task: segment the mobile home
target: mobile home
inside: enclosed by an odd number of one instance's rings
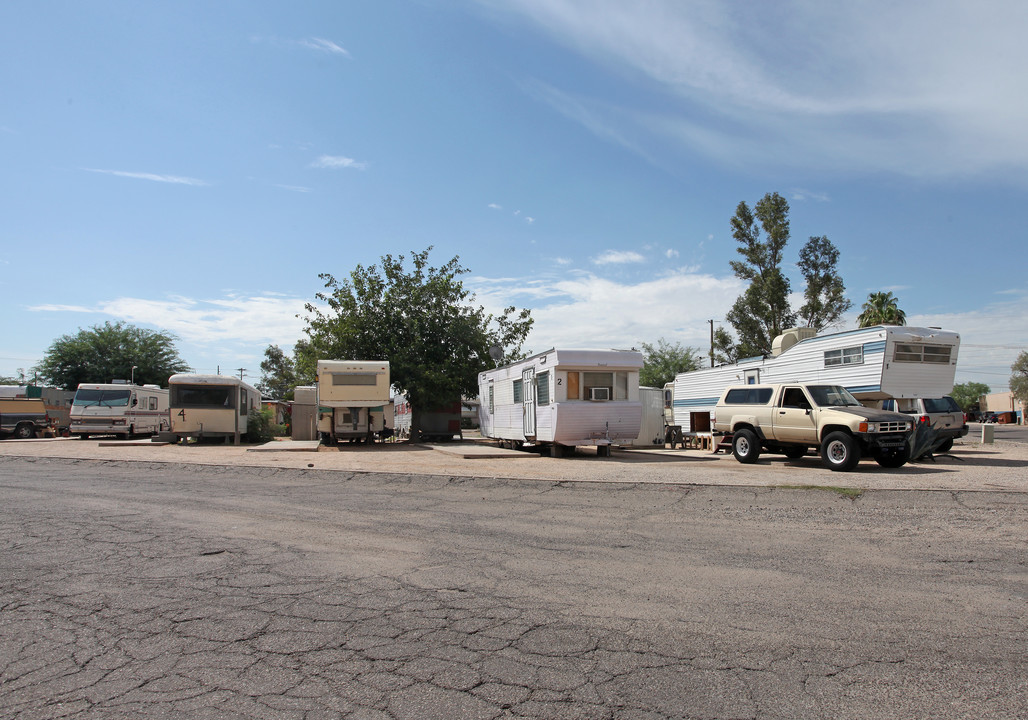
[[[125,383],[80,383],[73,397],[70,412],[70,433],[84,439],[92,435],[117,435],[129,437],[139,434],[150,435],[170,429],[169,390],[155,385],[136,386]]]
[[[872,405],[889,398],[933,398],[950,394],[953,386],[960,338],[957,333],[936,328],[900,326],[875,326],[818,336],[809,328],[794,328],[775,339],[773,356],[751,358],[716,367],[678,374],[674,382],[665,386],[665,419],[668,426],[679,426],[685,432],[710,430],[710,415],[723,391],[728,385],[794,382],[815,382],[842,385],[862,403]]]
[[[318,360],[317,365],[317,429],[324,442],[334,443],[344,439],[353,442],[372,442],[376,436],[385,438],[393,432],[393,403],[391,395],[389,365],[388,361],[350,361]]]
[[[479,374],[479,417],[481,433],[484,437],[496,439],[508,447],[548,446],[552,455],[559,458],[565,448],[579,446],[596,446],[598,454],[609,455],[611,445],[632,442],[640,435],[642,412],[639,391],[639,371],[643,364],[643,355],[636,351],[565,349],[552,349],[515,363]]]
[[[254,387],[237,378],[230,376],[181,373],[171,376],[169,380],[171,424],[171,432],[179,439],[192,437],[200,439],[217,438],[232,438],[235,444],[239,444],[241,437],[246,434],[249,412],[260,412],[261,394]]]

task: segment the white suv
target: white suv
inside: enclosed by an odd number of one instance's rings
[[[933,451],[943,453],[947,452],[952,448],[954,440],[969,434],[962,410],[952,397],[945,396],[941,398],[926,399],[916,398],[891,399],[883,401],[881,408],[900,412],[915,416],[916,423],[928,421],[937,432],[943,442]]]

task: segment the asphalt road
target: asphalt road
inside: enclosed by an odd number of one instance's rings
[[[1028,493],[870,491],[853,500],[831,490],[604,484],[0,457],[0,713],[5,718],[304,718],[725,718],[1022,718],[1028,716]]]

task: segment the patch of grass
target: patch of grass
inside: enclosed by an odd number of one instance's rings
[[[864,490],[859,488],[815,485],[776,485],[775,488],[787,490],[816,490],[829,491],[850,499],[857,499],[863,494]]]

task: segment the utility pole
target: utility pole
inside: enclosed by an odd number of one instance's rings
[[[243,373],[245,372],[246,368],[238,368],[239,375],[241,382],[243,379]]]
[[[710,365],[712,369],[714,366],[714,319],[709,320],[710,328]]]

